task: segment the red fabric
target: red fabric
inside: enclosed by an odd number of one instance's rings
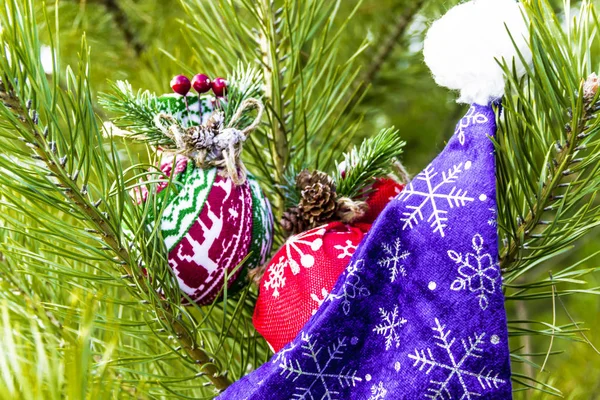
[[[371,191],[366,201],[369,207],[368,211],[360,220],[360,222],[372,224],[388,203],[400,193],[405,186],[389,178],[378,178],[372,185],[370,189]]]
[[[356,248],[369,228],[370,224],[345,225],[339,222],[334,222],[290,237],[269,263],[260,285],[260,291],[253,318],[255,328],[267,341],[276,352],[293,339],[319,306],[324,301],[340,275],[344,270]]]

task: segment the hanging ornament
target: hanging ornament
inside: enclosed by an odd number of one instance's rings
[[[171,81],[175,94],[153,97],[146,93],[136,103],[146,105],[153,114],[152,125],[134,131],[134,136],[159,147],[164,154],[160,167],[163,181],[157,185],[154,193],[158,210],[162,210],[159,221],[151,214],[147,222],[151,225],[158,222],[168,253],[169,264],[178,280],[181,290],[193,301],[200,305],[210,304],[218,297],[226,284],[228,288],[250,269],[265,263],[271,249],[273,230],[271,208],[258,183],[246,170],[240,159],[243,143],[260,122],[263,110],[256,72],[250,70],[237,73],[228,89],[232,96],[216,110],[208,97],[189,93],[191,87],[201,94],[208,90],[210,79],[204,74],[197,74],[191,83],[186,77],[178,76]],[[120,95],[134,96],[132,91],[122,84]],[[247,86],[239,90],[235,84],[242,79]],[[141,193],[141,201],[146,201],[147,193]],[[173,185],[166,191],[169,179]]]
[[[530,60],[527,25],[518,3],[513,0],[476,0],[456,6],[431,27],[425,42],[425,59],[439,83],[460,90],[460,101],[472,103],[469,112],[458,124],[445,149],[386,206],[354,253],[349,264],[320,307],[294,339],[266,363],[228,388],[219,398],[230,400],[275,398],[404,399],[512,399],[510,357],[501,273],[498,260],[498,235],[496,225],[487,223],[496,213],[496,175],[493,138],[496,132],[496,116],[493,103],[503,96],[504,76],[497,60],[503,60],[515,71],[525,70],[521,62]]]
[[[372,172],[370,179],[360,180],[349,188],[345,179],[353,179],[352,172],[356,175],[356,171],[342,171],[337,178],[341,184],[342,193],[338,193],[335,179],[324,172],[303,170],[297,176],[290,197],[298,198],[297,203],[289,207],[282,217],[281,223],[283,228],[294,235],[289,238],[269,262],[259,283],[259,294],[253,319],[254,326],[274,350],[278,351],[293,339],[304,325],[323,303],[330,299],[329,294],[339,276],[346,268],[351,257],[378,214],[392,198],[399,193],[403,186],[395,180],[385,176],[390,168],[383,168]],[[387,160],[379,160],[379,164],[390,166],[401,151],[402,143],[395,132],[383,132],[376,140],[382,137],[393,139],[388,141]],[[360,165],[371,165],[366,158]],[[343,195],[356,193],[355,199]],[[354,294],[361,295],[360,291]]]

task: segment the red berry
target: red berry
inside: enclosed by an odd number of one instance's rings
[[[198,74],[193,77],[192,82],[192,87],[200,94],[208,92],[211,88],[211,81],[209,77],[207,75],[203,74]]]
[[[186,76],[182,75],[177,75],[171,80],[170,85],[174,92],[183,96],[188,95],[186,94],[190,91],[191,85],[190,81]]]
[[[223,97],[224,93],[226,92],[227,86],[227,81],[223,78],[218,77],[214,79],[211,84],[211,87],[215,96],[219,97]]]

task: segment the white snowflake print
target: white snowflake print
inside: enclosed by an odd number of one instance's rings
[[[271,264],[267,270],[268,275],[268,279],[264,284],[264,289],[273,289],[272,297],[279,297],[280,291],[285,285],[285,268],[289,266],[292,273],[296,276],[300,271],[300,266],[307,268],[311,268],[314,264],[315,260],[313,255],[304,253],[298,244],[308,245],[312,251],[316,251],[322,248],[323,242],[322,238],[326,231],[322,226],[291,237],[284,243],[285,256],[280,256],[278,261],[274,264]],[[293,257],[294,251],[300,256],[300,265]]]
[[[356,298],[369,296],[370,294],[369,290],[362,284],[360,278],[357,274],[362,268],[364,264],[364,260],[358,260],[351,263],[347,268],[347,273],[344,280],[343,286],[341,290],[341,294],[335,294],[333,293],[329,294],[328,299],[330,301],[342,299],[342,308],[345,315],[349,315],[352,300]]]
[[[459,176],[463,171],[463,164],[460,163],[452,167],[447,171],[442,172],[441,180],[436,184],[436,178],[438,175],[433,166],[429,166],[423,171],[410,183],[405,188],[399,195],[397,199],[405,202],[413,197],[419,197],[423,199],[419,205],[407,205],[408,211],[404,212],[401,221],[404,222],[403,229],[409,228],[411,229],[424,219],[424,212],[429,212],[427,220],[434,232],[438,233],[444,238],[448,218],[446,217],[449,209],[465,206],[474,199],[467,196],[467,192],[453,184],[457,182]]]
[[[494,228],[497,227],[497,212],[495,208],[489,208],[488,210],[491,212],[492,216],[487,220],[488,225],[494,227]]]
[[[488,119],[485,115],[476,111],[475,107],[471,106],[471,107],[465,116],[461,119],[457,125],[455,132],[458,138],[461,145],[464,145],[465,139],[464,129],[472,125],[479,124],[487,123]]]
[[[310,296],[313,301],[317,302],[317,304],[316,308],[311,311],[312,315],[316,313],[318,309],[325,300],[329,294],[327,290],[325,288],[321,288],[321,293],[322,297],[320,297],[316,294],[311,292]]]
[[[379,384],[373,385],[371,388],[371,395],[368,400],[384,400],[387,394],[387,390],[385,388],[383,384],[380,380]]]
[[[402,250],[402,246],[400,238],[396,238],[393,244],[383,244],[382,246],[386,256],[378,261],[378,265],[389,269],[390,273],[390,279],[392,283],[395,281],[399,272],[402,276],[406,276],[406,270],[403,262],[410,254],[410,252]]]
[[[340,388],[354,386],[363,379],[357,376],[357,371],[348,369],[344,366],[338,371],[335,367],[343,357],[346,346],[346,337],[338,339],[336,343],[326,348],[318,346],[317,340],[312,341],[312,337],[302,331],[302,354],[296,359],[284,360],[278,365],[281,369],[281,374],[302,386],[296,386],[296,392],[293,396],[294,399],[323,399],[332,400],[336,399]]]
[[[414,354],[409,354],[408,357],[414,360],[413,368],[419,366],[419,372],[424,370],[427,376],[435,369],[443,371],[445,381],[430,380],[430,385],[424,397],[434,400],[453,399],[449,386],[453,381],[458,383],[462,390],[462,396],[456,398],[469,400],[482,395],[474,383],[475,379],[484,391],[493,387],[497,389],[500,384],[507,383],[502,379],[498,378],[498,374],[490,370],[486,371],[485,365],[479,372],[475,372],[468,368],[468,362],[472,359],[481,359],[486,333],[476,334],[461,341],[464,352],[460,358],[453,347],[456,340],[450,337],[451,331],[446,331],[445,326],[441,324],[436,317],[435,322],[436,326],[432,328],[435,333],[436,345],[445,350],[444,354],[447,361],[439,362],[431,349],[421,350],[416,349]]]
[[[358,246],[353,245],[351,240],[346,240],[346,246],[340,245],[335,245],[334,248],[341,251],[341,253],[336,257],[339,259],[348,258],[352,257]]]
[[[310,254],[305,254],[298,246],[298,244],[308,245],[312,251],[316,251],[322,248],[323,242],[323,237],[326,231],[325,227],[320,227],[292,236],[285,242],[284,247],[289,265],[293,274],[296,275],[300,272],[300,265],[293,259],[293,251],[297,252],[300,256],[300,264],[305,268],[311,268],[314,264],[314,257]]]
[[[272,296],[277,298],[279,295],[279,289],[285,286],[285,281],[284,270],[288,263],[282,255],[277,262],[268,269],[268,280],[264,284],[265,289],[274,289]]]
[[[474,253],[463,254],[450,249],[447,254],[458,266],[458,272],[460,276],[456,278],[451,285],[451,289],[457,291],[466,289],[473,293],[478,293],[479,304],[481,309],[484,310],[488,307],[488,301],[487,294],[495,293],[496,282],[500,276],[498,262],[488,253],[483,253],[483,237],[476,233],[472,240],[472,246]]]
[[[272,363],[282,362],[286,362],[287,358],[287,353],[291,352],[295,347],[296,349],[296,343],[292,342],[286,346],[282,349],[277,352],[273,358]]]
[[[387,311],[383,308],[379,308],[382,323],[376,325],[373,331],[385,338],[385,347],[388,351],[395,343],[395,347],[398,348],[400,344],[399,330],[407,321],[406,319],[399,317],[398,306],[396,305],[393,311]]]

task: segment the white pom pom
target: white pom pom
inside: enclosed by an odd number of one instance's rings
[[[525,72],[524,66],[517,54],[515,44],[527,62],[532,61],[528,41],[529,37],[528,28],[519,4],[514,0],[475,0],[454,7],[432,25],[427,34],[424,45],[424,58],[438,84],[460,92],[459,102],[485,105],[503,96],[505,83],[502,69],[497,62],[504,59],[511,67],[514,60],[518,74],[522,76]]]

